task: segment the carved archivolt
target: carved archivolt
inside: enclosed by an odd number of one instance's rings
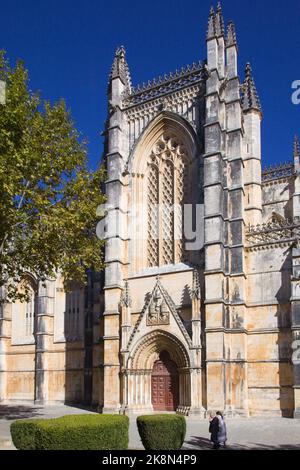
[[[170,333],[160,330],[156,330],[146,335],[140,340],[131,354],[128,361],[128,368],[135,370],[142,369],[147,370],[151,370],[155,361],[159,359],[159,354],[166,349],[169,353],[172,360],[177,364],[178,368],[190,368],[190,363],[189,356],[185,348],[179,339]]]

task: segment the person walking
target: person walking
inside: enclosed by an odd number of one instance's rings
[[[220,446],[218,441],[219,427],[219,419],[215,412],[210,412],[209,419],[209,431],[211,435],[211,440],[213,444],[213,448],[217,450]]]
[[[227,429],[225,421],[223,415],[219,410],[216,414],[219,422],[218,425],[218,432],[217,441],[219,446],[222,445],[224,446],[222,447],[226,447],[227,437]]]

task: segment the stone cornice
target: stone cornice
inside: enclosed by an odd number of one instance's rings
[[[123,110],[128,121],[133,121],[137,119],[152,115],[156,115],[161,111],[163,111],[165,106],[170,110],[180,103],[187,100],[194,100],[203,89],[198,85],[191,86],[193,87],[186,88],[174,93],[168,94],[158,98],[150,100],[141,104],[129,107]]]
[[[245,246],[245,250],[249,252],[256,251],[270,250],[270,249],[282,247],[291,247],[293,243],[294,243],[296,239],[288,239],[290,240],[285,240],[269,242],[258,244]]]
[[[262,182],[263,184],[275,182],[274,181],[278,182],[278,180],[285,180],[291,178],[295,173],[294,164],[291,162],[285,162],[284,164],[280,164],[276,166],[270,167],[263,169],[262,174]]]
[[[208,327],[205,329],[205,333],[215,333],[236,334],[256,335],[271,334],[277,334],[283,331],[291,331],[291,327],[270,328],[266,328],[256,329],[250,330],[246,328],[239,328],[217,327]]]
[[[247,226],[246,233],[246,238],[248,243],[247,248],[250,249],[267,249],[275,245],[281,245],[290,246],[294,242],[300,238],[300,220],[297,218],[291,220],[286,219],[254,226]]]

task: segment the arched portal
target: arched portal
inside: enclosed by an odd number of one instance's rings
[[[154,364],[151,377],[151,394],[153,410],[156,411],[176,411],[179,404],[179,377],[178,368],[175,362],[172,361],[168,352],[164,350],[160,355],[158,360]]]
[[[189,355],[183,343],[174,335],[165,331],[159,330],[155,330],[144,336],[137,342],[129,356],[127,363],[127,367],[124,373],[124,404],[127,410],[131,412],[162,411],[175,411],[179,407],[191,407],[191,368]]]

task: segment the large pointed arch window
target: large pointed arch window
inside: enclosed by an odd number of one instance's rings
[[[173,134],[163,134],[155,145],[148,159],[147,189],[148,221],[147,258],[148,267],[154,267],[174,264],[187,261],[187,254],[185,250],[185,243],[183,230],[184,224],[184,205],[188,203],[189,159],[187,151],[182,143]]]

